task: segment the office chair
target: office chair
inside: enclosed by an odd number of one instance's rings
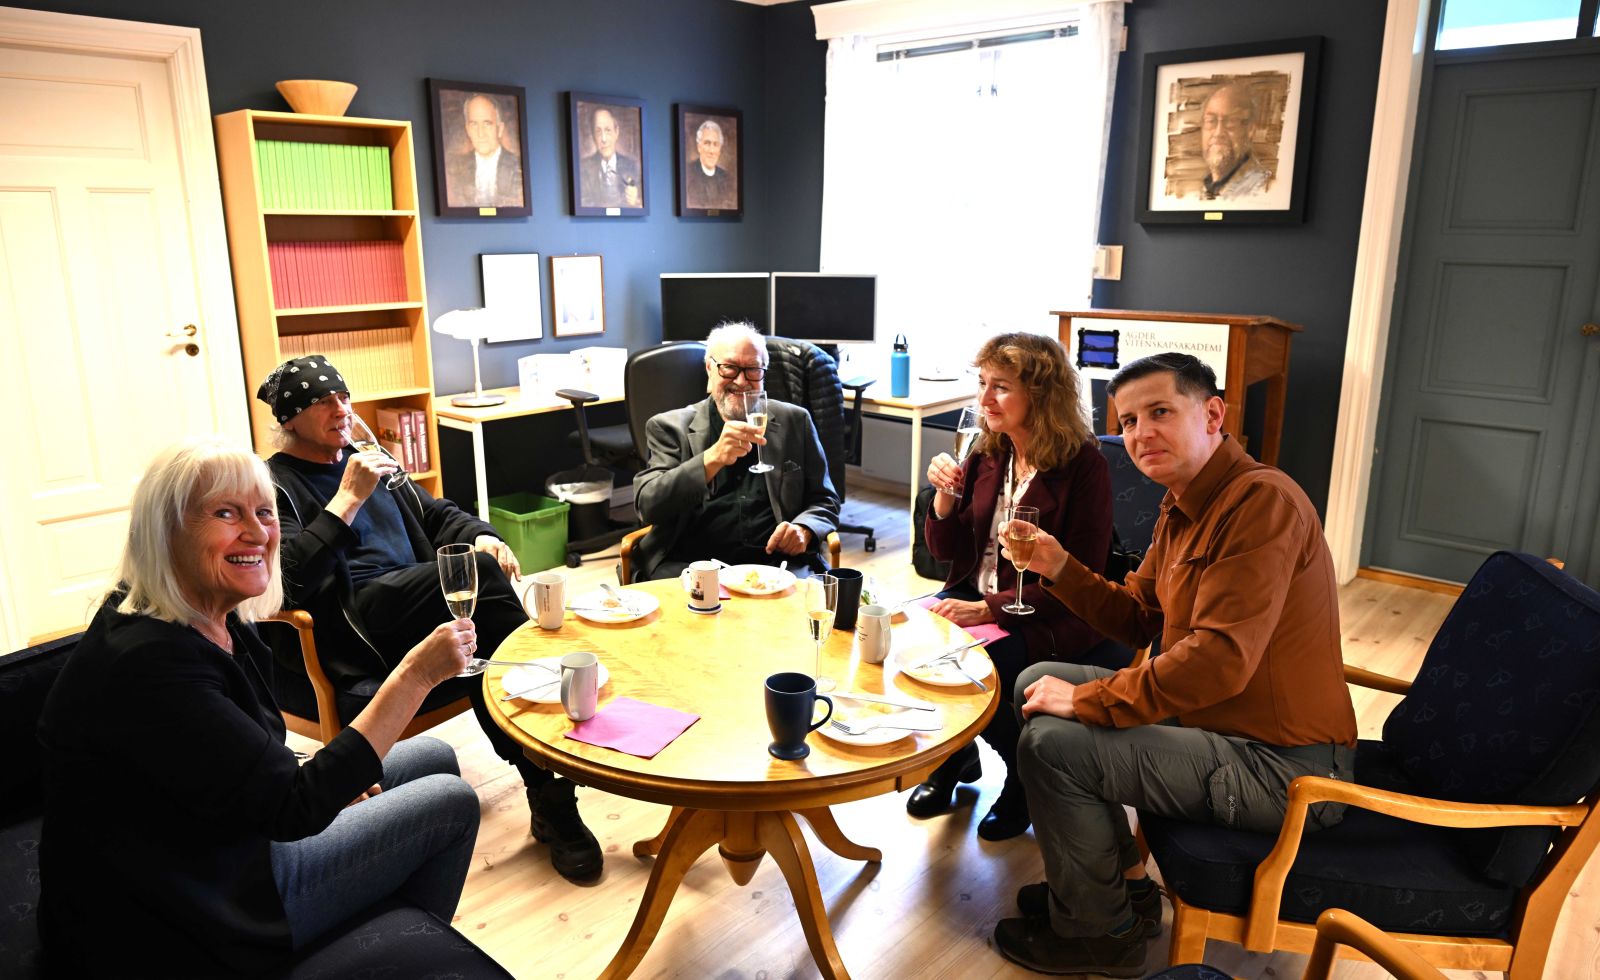
[[[813,418],[834,486],[842,504],[846,497],[846,464],[861,464],[862,416],[861,392],[875,381],[869,378],[854,378],[848,386],[841,383],[834,357],[810,342],[770,336],[767,340],[769,364],[765,387],[770,397],[797,405],[807,410]],[[875,532],[870,526],[841,523],[837,525],[839,532],[865,534],[864,548],[870,553],[876,550]],[[847,386],[854,394],[856,400],[848,416],[843,408],[843,392]]]

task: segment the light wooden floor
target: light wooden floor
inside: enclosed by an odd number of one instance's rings
[[[881,866],[844,861],[811,840],[813,856],[840,952],[857,979],[1036,977],[1004,960],[990,946],[994,922],[1013,914],[1016,887],[1042,878],[1041,862],[1032,833],[998,845],[979,841],[974,827],[999,791],[1004,771],[985,744],[985,779],[962,792],[964,805],[945,817],[920,822],[905,815],[903,793],[836,807],[837,821],[851,838],[884,851]],[[455,921],[457,927],[519,978],[589,978],[597,976],[616,951],[635,914],[652,863],[631,856],[632,842],[656,835],[667,808],[582,789],[580,809],[606,852],[605,873],[593,887],[573,886],[552,871],[545,847],[529,837],[527,804],[515,772],[493,755],[469,713],[433,730],[456,747],[464,775],[477,788],[484,808],[476,856]],[[708,854],[688,875],[636,976],[760,980],[818,977],[782,876],[768,859],[747,887],[735,886],[716,857]],[[1360,579],[1340,591],[1346,660],[1396,676],[1410,677],[1452,600],[1446,596]],[[874,556],[862,551],[860,535],[845,535],[844,564],[867,570],[892,594],[918,596],[940,585],[916,576],[910,566],[903,494],[852,489],[845,518],[876,527],[880,547]],[[1600,979],[1600,874],[1592,864],[1567,901],[1545,976],[1554,980]],[[1242,978],[1299,978],[1305,958],[1292,954],[1256,955],[1229,944],[1211,943],[1206,960]],[[1376,737],[1395,697],[1357,690],[1355,697],[1363,737]],[[609,559],[573,571],[573,587],[582,589],[614,575]],[[1372,964],[1346,962],[1335,974],[1342,979],[1387,976]],[[1148,971],[1166,966],[1168,932],[1149,946]]]

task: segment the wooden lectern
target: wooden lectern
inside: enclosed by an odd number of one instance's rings
[[[1304,327],[1269,316],[1220,315],[1126,310],[1092,310],[1078,312],[1052,311],[1059,318],[1059,340],[1068,351],[1077,351],[1077,329],[1090,321],[1099,327],[1112,320],[1130,330],[1141,328],[1154,331],[1171,330],[1178,325],[1215,325],[1226,330],[1225,371],[1218,373],[1226,407],[1223,430],[1243,442],[1244,407],[1247,387],[1260,381],[1267,384],[1262,446],[1258,460],[1275,466],[1280,448],[1292,335]],[[1107,432],[1113,434],[1120,431],[1114,404],[1108,397]]]

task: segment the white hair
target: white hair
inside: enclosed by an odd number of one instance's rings
[[[749,321],[725,321],[714,328],[707,336],[705,343],[709,357],[712,351],[730,348],[745,340],[749,340],[758,352],[763,366],[768,362],[766,339]]]
[[[182,543],[184,525],[193,508],[222,495],[250,496],[276,511],[274,486],[266,465],[258,456],[214,436],[183,441],[160,452],[148,467],[135,490],[131,506],[128,537],[119,568],[119,587],[127,590],[116,611],[178,623],[200,622],[204,617],[183,594],[175,570],[174,555]],[[246,623],[273,614],[281,608],[283,597],[278,546],[267,549],[269,581],[263,594],[241,603],[236,612]]]
[[[696,129],[696,136],[697,142],[708,128],[714,130],[720,139],[725,139],[722,129],[718,123],[713,120],[707,119]]]

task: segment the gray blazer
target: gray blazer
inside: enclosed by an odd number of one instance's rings
[[[647,422],[648,461],[634,479],[635,505],[642,522],[653,525],[652,531],[639,543],[636,578],[647,579],[685,533],[692,533],[709,494],[701,456],[713,443],[714,402],[708,397],[697,404],[657,414]],[[813,422],[803,408],[771,399],[762,459],[775,467],[764,476],[775,519],[803,525],[813,534],[812,565],[827,567],[821,556],[827,535],[836,530],[840,506]]]

